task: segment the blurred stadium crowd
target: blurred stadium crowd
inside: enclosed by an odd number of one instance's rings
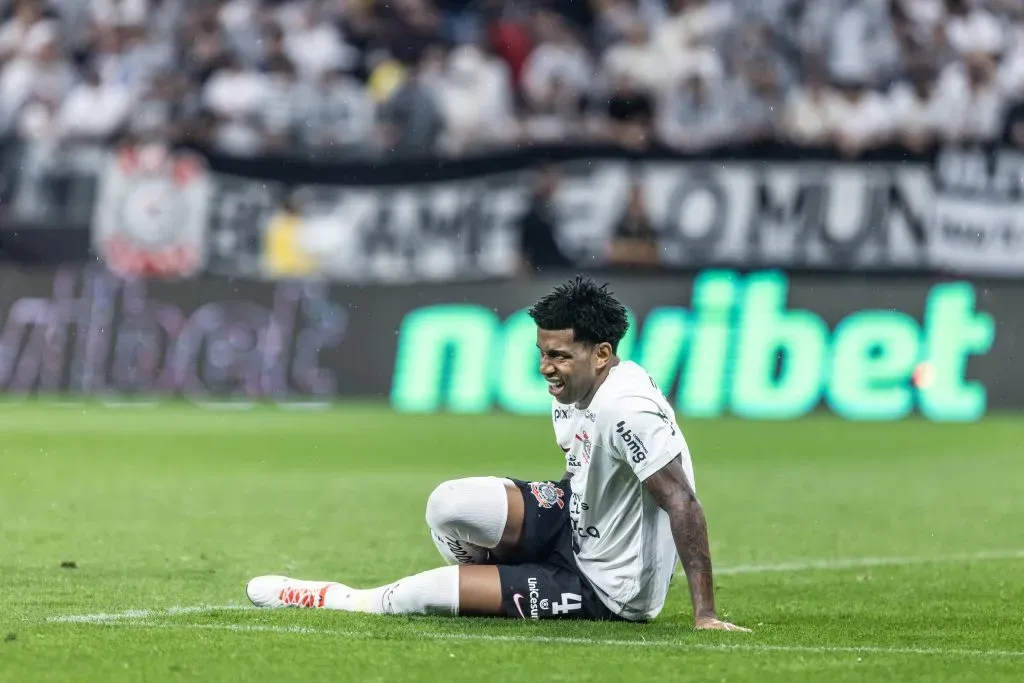
[[[0,0],[0,132],[44,144],[121,139],[192,141],[238,155],[304,151],[315,155],[462,154],[472,150],[547,141],[610,141],[641,148],[654,142],[684,150],[775,140],[804,145],[834,144],[850,154],[892,143],[918,149],[937,142],[1024,136],[1024,13],[1023,0]]]

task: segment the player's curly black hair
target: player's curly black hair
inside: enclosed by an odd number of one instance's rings
[[[547,330],[573,329],[575,340],[590,345],[608,342],[615,352],[629,325],[625,307],[607,290],[608,284],[598,285],[592,280],[581,275],[555,288],[529,309],[529,314],[540,329]]]

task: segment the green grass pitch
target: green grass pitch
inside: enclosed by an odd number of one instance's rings
[[[756,630],[753,634],[694,633],[684,580],[679,575],[662,616],[647,625],[362,616],[316,611],[259,611],[246,607],[244,584],[250,576],[271,572],[371,586],[440,564],[423,522],[423,504],[432,487],[445,478],[483,474],[552,479],[564,469],[548,420],[507,416],[396,416],[379,407],[336,407],[324,412],[212,411],[183,406],[115,409],[94,405],[0,404],[0,681],[500,681],[984,681],[1024,681],[1024,419],[998,416],[973,425],[937,425],[918,420],[880,424],[847,423],[824,417],[781,423],[730,420],[682,422],[694,456],[698,488],[709,518],[721,615]]]

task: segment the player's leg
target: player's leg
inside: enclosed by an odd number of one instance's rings
[[[560,618],[605,620],[617,618],[599,600],[591,587],[575,572],[557,564],[530,564],[516,565],[476,565],[448,566],[423,572],[376,588],[359,590],[334,582],[302,581],[279,576],[257,577],[247,584],[247,595],[256,606],[271,608],[314,608],[377,614],[473,616],[500,616],[525,619],[543,619]]]
[[[498,567],[493,565],[442,567],[410,576],[380,587],[360,590],[335,582],[298,580],[280,576],[268,576],[253,578],[248,584],[246,590],[248,596],[255,606],[273,608],[318,608],[380,614],[466,615],[499,616],[507,612],[503,604],[503,593]]]
[[[280,576],[257,577],[247,585],[247,593],[254,604],[265,607],[316,607],[376,613],[512,615],[514,595],[529,595],[540,574],[539,570],[519,576],[521,587],[513,580],[507,580],[493,563],[511,564],[542,563],[561,545],[560,540],[568,537],[568,511],[565,501],[570,492],[566,482],[524,482],[494,477],[482,477],[449,481],[437,487],[428,499],[426,519],[437,547],[451,566],[423,572],[377,588],[357,590],[335,582],[303,581]]]
[[[523,498],[519,488],[512,480],[495,477],[472,477],[447,481],[435,488],[428,498],[425,517],[432,539],[443,558],[450,565],[468,565],[489,563],[508,555],[519,545],[523,527]]]

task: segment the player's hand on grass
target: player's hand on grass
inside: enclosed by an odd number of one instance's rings
[[[732,631],[750,633],[750,629],[738,626],[728,622],[725,622],[713,617],[702,617],[695,620],[695,630],[715,630]]]

